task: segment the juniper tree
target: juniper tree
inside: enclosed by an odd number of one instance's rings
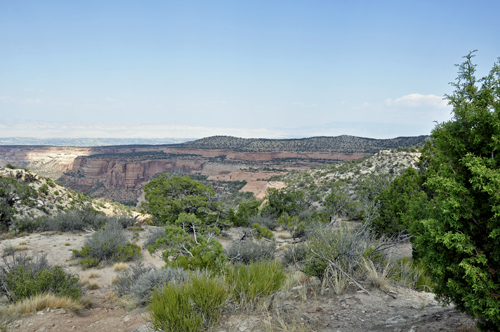
[[[414,237],[413,244],[435,284],[434,293],[445,303],[454,303],[458,309],[479,319],[478,327],[484,330],[498,331],[500,327],[500,122],[500,58],[488,75],[480,79],[475,78],[476,65],[472,62],[475,50],[464,57],[465,61],[460,65],[458,78],[453,82],[454,92],[446,97],[453,108],[451,120],[436,125],[432,132],[431,139],[424,147],[419,165],[419,171],[422,191],[409,202],[409,208],[407,228]]]

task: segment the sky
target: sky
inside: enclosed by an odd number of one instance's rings
[[[450,120],[452,110],[443,97],[454,90],[449,84],[457,77],[457,65],[470,50],[478,50],[474,59],[480,76],[486,75],[500,55],[500,1],[335,1],[259,1],[154,1],[50,1],[16,1],[0,0],[0,137],[38,137],[195,138],[216,135],[276,138],[349,135],[378,138],[387,138],[430,134],[436,123]]]

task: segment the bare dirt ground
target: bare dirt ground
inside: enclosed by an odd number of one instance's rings
[[[291,290],[276,295],[271,310],[267,310],[269,303],[265,303],[253,310],[242,312],[229,307],[216,329],[220,332],[243,331],[337,331],[345,332],[368,331],[473,331],[473,321],[467,316],[456,311],[452,306],[442,307],[434,299],[433,294],[392,286],[389,293],[374,289],[369,289],[370,295],[354,290],[342,296],[329,295],[327,291],[322,296],[319,281],[303,277]],[[99,269],[91,269],[83,270],[72,258],[71,249],[80,249],[86,237],[86,233],[57,233],[49,232],[0,241],[0,249],[7,245],[26,246],[25,253],[29,256],[46,253],[49,263],[61,266],[86,281],[92,273],[98,275],[89,280],[99,287],[86,293],[93,298],[93,307],[77,314],[56,310],[46,310],[5,323],[7,331],[36,331],[40,332],[59,331],[109,331],[128,332],[138,328],[135,332],[146,332],[149,317],[144,307],[128,311],[121,307],[109,296],[112,291],[112,278],[117,275],[111,266]],[[153,257],[145,250],[142,257],[146,265],[164,266],[164,262],[158,257]],[[241,230],[235,229],[220,240],[224,247],[242,235]],[[136,243],[141,247],[148,231],[140,231]],[[287,240],[278,239],[278,250],[287,245]],[[412,251],[407,246],[401,251],[407,254]]]

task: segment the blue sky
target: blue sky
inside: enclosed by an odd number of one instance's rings
[[[296,137],[345,134],[377,138],[429,134],[435,123],[449,119],[451,110],[441,98],[452,91],[449,83],[457,77],[456,66],[470,50],[477,49],[478,76],[486,74],[500,55],[499,19],[500,2],[496,1],[286,1],[16,1],[0,0],[0,136],[61,137],[194,137],[226,134],[247,137]]]

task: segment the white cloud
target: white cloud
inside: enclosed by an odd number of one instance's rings
[[[9,100],[10,98],[10,96],[0,96],[0,100]]]
[[[108,97],[106,100],[106,101],[111,102],[115,102],[118,100],[113,98]]]
[[[418,93],[414,93],[412,94],[408,94],[394,100],[392,99],[386,99],[385,104],[388,106],[416,107],[430,107],[443,108],[447,107],[448,102],[441,97],[431,94],[427,95],[423,95]]]
[[[32,92],[30,91],[35,91],[35,89],[29,88],[24,88],[23,91],[27,91]]]

